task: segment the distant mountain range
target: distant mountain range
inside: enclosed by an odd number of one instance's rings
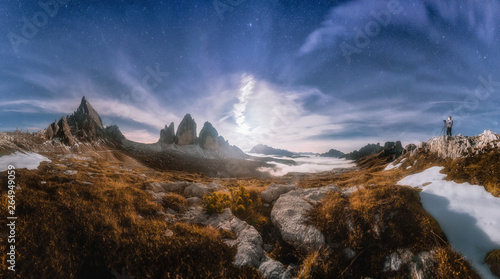
[[[250,150],[250,153],[260,154],[267,155],[272,155],[288,157],[292,157],[299,154],[287,150],[279,149],[274,148],[266,145],[260,144],[259,144],[255,146]]]
[[[196,132],[196,123],[190,114],[186,114],[174,134],[174,122],[161,130],[158,142],[150,144],[139,143],[127,139],[116,125],[104,127],[101,118],[85,96],[83,97],[78,108],[72,115],[64,116],[50,124],[47,128],[37,133],[21,132],[7,132],[0,143],[0,151],[4,153],[20,151],[67,153],[79,153],[92,152],[122,160],[135,160],[152,168],[178,170],[192,172],[201,172],[209,175],[226,176],[229,172],[233,175],[240,173],[259,175],[256,169],[266,163],[245,161],[249,156],[237,147],[229,144],[209,122],[205,122],[198,136]]]

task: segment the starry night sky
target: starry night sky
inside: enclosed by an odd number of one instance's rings
[[[233,0],[111,1],[41,0],[44,6],[33,0],[3,0],[0,9],[0,130],[27,129],[31,131],[43,129],[51,122],[76,110],[84,94],[102,117],[105,125],[117,124],[128,139],[155,143],[163,126],[173,121],[177,127],[184,114],[191,113],[200,128],[209,120],[227,140],[247,151],[257,142],[290,150],[324,152],[334,147],[347,153],[368,143],[401,140],[405,143],[424,141],[440,133],[444,119],[450,114],[455,120],[454,134],[475,135],[487,129],[500,133],[500,1],[409,1],[397,0],[363,1]]]

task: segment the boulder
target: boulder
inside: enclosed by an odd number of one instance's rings
[[[227,240],[226,243],[231,246],[237,246],[237,252],[234,259],[233,264],[237,266],[243,266],[248,265],[256,267],[258,268],[264,255],[262,238],[258,232],[254,227],[234,216],[230,209],[226,209],[222,214],[217,214],[210,217],[204,224],[209,225],[215,228],[228,230],[232,232],[237,236],[236,240]]]
[[[265,256],[263,261],[260,265],[258,269],[264,279],[291,279],[292,277],[290,273],[282,263]]]
[[[272,183],[267,189],[262,192],[261,193],[261,197],[263,201],[267,203],[271,203],[278,199],[281,195],[289,192],[293,190],[297,190],[299,188],[295,185],[284,185]]]
[[[186,114],[185,116],[179,125],[177,130],[176,137],[178,146],[179,145],[188,145],[195,144],[197,139],[196,136],[196,124],[194,120],[191,116],[190,114]]]
[[[169,126],[165,125],[165,128],[160,131],[160,137],[159,142],[165,143],[168,144],[172,144],[176,141],[174,129],[174,124],[172,121]]]
[[[199,145],[204,149],[209,150],[216,150],[219,148],[218,139],[218,133],[216,129],[212,126],[212,124],[207,121],[208,122],[205,122],[203,127],[201,131],[200,132],[198,140]]]
[[[307,219],[306,214],[330,191],[341,191],[338,187],[332,185],[320,188],[300,189],[294,190],[280,196],[273,206],[271,214],[271,222],[277,227],[281,234],[284,241],[303,251],[308,252],[326,247],[325,237],[315,226],[306,224]]]

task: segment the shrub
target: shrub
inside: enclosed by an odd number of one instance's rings
[[[204,206],[208,214],[217,213],[222,213],[226,208],[230,208],[231,206],[231,201],[230,197],[227,193],[223,192],[214,192],[209,195],[205,195],[203,198]]]
[[[236,190],[235,190],[231,188],[230,190],[231,194],[232,206],[231,208],[235,214],[241,214],[247,210],[252,204],[253,203],[251,199],[249,191],[245,189],[245,187],[241,186]]]

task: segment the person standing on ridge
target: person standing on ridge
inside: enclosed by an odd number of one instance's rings
[[[453,121],[451,116],[449,116],[447,121],[445,121],[445,125],[447,128],[447,136],[452,136],[452,131]]]

